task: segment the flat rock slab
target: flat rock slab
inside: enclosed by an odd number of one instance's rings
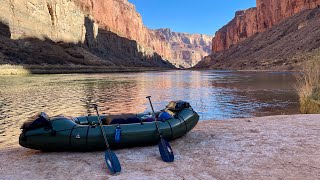
[[[161,161],[157,146],[134,148],[115,151],[121,162],[123,171],[117,176],[110,176],[105,165],[103,152],[76,153],[68,152],[59,152],[50,153],[26,149],[21,147],[17,144],[0,148],[0,179],[305,179],[320,179],[320,115],[293,115],[291,116],[275,116],[245,119],[237,119],[225,121],[203,121],[198,124],[195,129],[183,137],[170,143],[175,153],[175,162],[170,164]]]

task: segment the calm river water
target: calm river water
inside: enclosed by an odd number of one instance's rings
[[[19,133],[19,127],[27,118],[37,112],[44,111],[50,116],[62,114],[72,116],[86,115],[94,112],[88,105],[96,103],[100,106],[101,112],[107,114],[134,113],[150,111],[149,105],[145,97],[150,94],[156,110],[163,109],[170,100],[183,100],[188,101],[199,114],[202,120],[223,120],[233,118],[237,118],[284,114],[294,114],[299,113],[298,106],[298,97],[294,89],[295,78],[293,74],[289,73],[255,72],[200,71],[169,71],[165,72],[128,73],[110,74],[82,74],[60,75],[33,75],[20,77],[18,76],[0,76],[0,143],[5,141],[6,136],[17,136]]]

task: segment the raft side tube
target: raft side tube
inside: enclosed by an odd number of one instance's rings
[[[20,136],[19,142],[21,146],[28,148],[49,151],[63,151],[67,150],[80,151],[84,151],[101,150],[105,149],[105,145],[101,130],[97,123],[98,119],[97,116],[85,116],[72,119],[70,119],[63,117],[53,117],[50,122],[52,127],[51,129],[45,128],[39,128],[28,131],[24,131]],[[116,144],[114,136],[118,124],[110,125],[104,125],[103,127],[111,147],[112,148],[117,148],[149,145],[159,143],[159,136],[156,127],[155,122],[141,122],[143,123],[120,124],[121,131],[120,142]],[[199,115],[190,108],[186,108],[176,113],[176,115],[164,122],[159,121],[159,128],[164,138],[169,141],[181,137],[191,130],[197,123],[199,119]],[[86,125],[80,125],[82,124],[88,124]],[[81,123],[76,121],[81,121]]]
[[[75,149],[79,151],[85,150],[87,147],[88,130],[90,127],[86,125],[77,125],[74,129],[73,127],[71,134],[69,135],[70,139],[70,142],[69,140],[72,149]]]

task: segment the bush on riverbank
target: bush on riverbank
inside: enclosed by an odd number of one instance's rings
[[[20,65],[15,65],[3,64],[5,65],[0,65],[0,75],[23,75],[30,74],[30,72],[22,66]]]
[[[300,77],[299,76],[297,87],[296,86],[299,95],[300,107],[300,112],[309,114],[316,113],[320,113],[320,56],[318,56],[311,61],[307,64],[304,67]]]

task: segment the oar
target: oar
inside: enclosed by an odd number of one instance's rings
[[[159,127],[157,119],[155,116],[155,114],[151,100],[151,96],[147,96],[149,97],[146,97],[149,101],[153,114],[153,115],[155,119],[156,128],[160,137],[160,141],[158,145],[161,157],[164,162],[173,162],[174,160],[174,155],[171,147],[168,142],[164,139],[160,130]]]
[[[111,151],[106,135],[102,125],[102,123],[98,110],[98,106],[96,105],[94,105],[94,107],[96,111],[98,117],[99,123],[100,128],[103,135],[106,147],[105,156],[105,160],[108,168],[111,173],[111,174],[115,174],[120,172],[121,170],[121,166],[119,161],[116,155],[113,151]]]

